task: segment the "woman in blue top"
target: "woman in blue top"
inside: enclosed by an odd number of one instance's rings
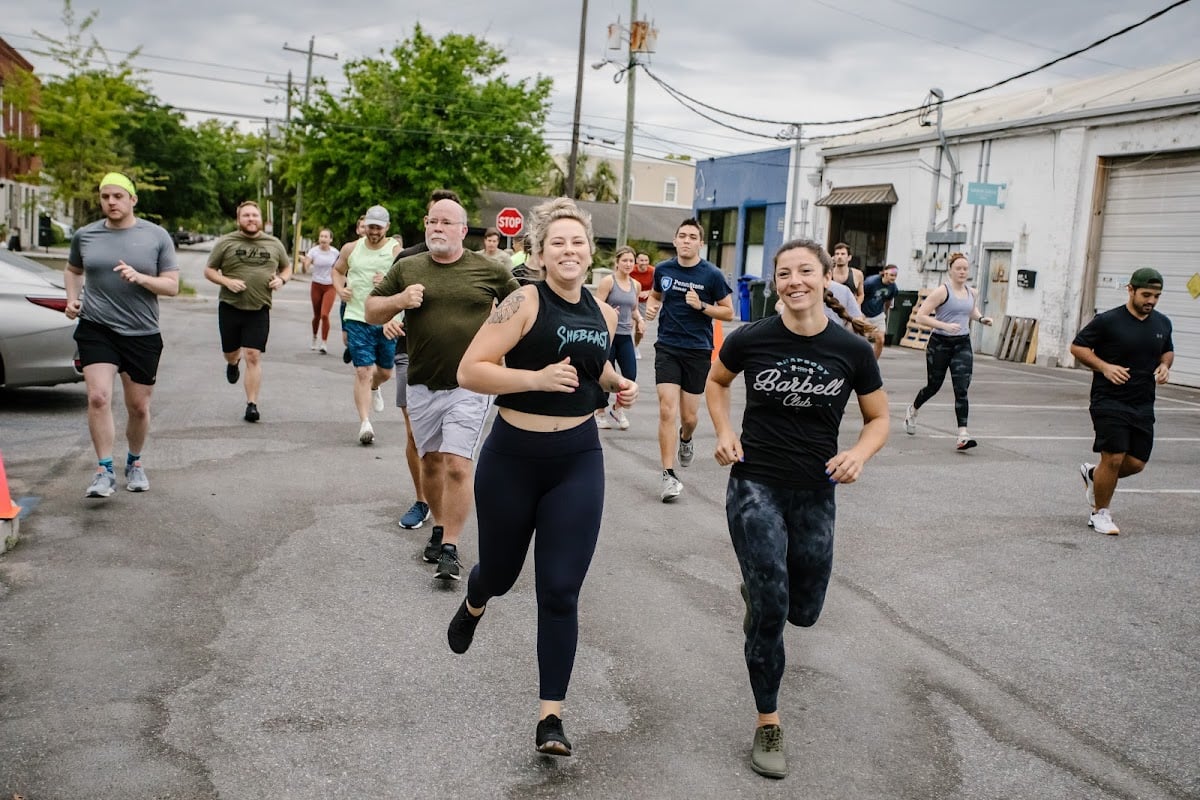
[[[913,315],[913,322],[932,329],[926,348],[927,382],[906,411],[904,423],[906,434],[915,435],[917,411],[939,391],[943,384],[946,372],[950,372],[955,401],[955,411],[958,430],[956,449],[961,451],[976,447],[977,441],[969,436],[967,428],[969,406],[967,395],[973,371],[973,357],[969,330],[971,321],[976,320],[985,325],[992,325],[992,318],[983,316],[975,304],[976,298],[974,290],[967,286],[969,262],[963,253],[954,253],[949,256],[948,273],[949,281],[933,289]]]
[[[448,627],[448,643],[455,653],[465,653],[489,599],[503,595],[515,584],[533,539],[538,617],[537,645],[541,707],[534,741],[539,752],[571,756],[571,746],[562,729],[562,705],[572,670],[578,633],[577,598],[598,540],[604,493],[603,457],[593,412],[606,406],[607,393],[615,393],[619,406],[630,406],[639,394],[637,384],[618,375],[607,358],[618,312],[597,300],[583,286],[593,253],[591,220],[570,199],[560,198],[537,207],[532,215],[533,251],[546,277],[507,296],[482,327],[461,359],[457,376],[460,387],[495,396],[499,411],[478,460],[474,478],[480,557],[469,575],[466,597]]]
[[[783,306],[781,313],[747,325],[726,338],[706,382],[706,400],[717,437],[716,461],[723,466],[733,465],[726,492],[727,524],[743,578],[745,657],[758,714],[750,766],[766,777],[783,778],[787,772],[777,700],[785,662],[783,634],[786,621],[801,627],[813,626],[821,612],[832,566],[836,484],[857,481],[865,464],[886,442],[889,427],[887,399],[870,343],[829,320],[824,311],[825,290],[831,282],[832,259],[818,243],[801,239],[784,243],[776,255],[774,278]],[[838,430],[851,392],[856,393],[864,425],[855,446],[838,451]],[[730,418],[730,387],[738,373],[744,373],[747,398],[740,438]]]

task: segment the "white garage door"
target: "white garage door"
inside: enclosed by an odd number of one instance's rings
[[[1126,284],[1133,270],[1148,265],[1164,275],[1164,291],[1157,308],[1172,320],[1176,353],[1171,382],[1200,388],[1200,299],[1194,299],[1186,286],[1193,277],[1200,284],[1200,152],[1161,154],[1111,160],[1098,258],[1096,310],[1101,311],[1127,302]]]

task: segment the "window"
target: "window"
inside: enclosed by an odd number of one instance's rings
[[[674,177],[665,179],[664,186],[664,194],[663,199],[665,204],[674,205],[677,203],[678,189],[678,181]]]

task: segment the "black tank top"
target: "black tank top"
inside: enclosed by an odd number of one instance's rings
[[[518,369],[538,370],[569,357],[578,374],[580,384],[573,393],[533,391],[498,395],[495,401],[497,406],[534,414],[565,417],[583,416],[607,405],[607,393],[600,388],[599,380],[609,356],[610,339],[607,325],[597,302],[589,291],[584,288],[579,302],[571,303],[559,296],[544,281],[534,284],[538,292],[539,302],[538,314],[531,329],[505,356],[505,366]]]

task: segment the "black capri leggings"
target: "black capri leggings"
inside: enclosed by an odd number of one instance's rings
[[[506,594],[518,578],[535,531],[534,557],[538,618],[537,647],[539,671],[539,700],[563,701],[574,663],[578,633],[578,596],[596,546],[602,515],[604,491],[603,455],[597,429],[591,417],[571,430],[541,433],[517,429],[498,415],[479,455],[474,484],[479,541],[479,560],[468,575],[467,600],[474,607],[481,608],[492,598]]]
[[[973,358],[970,335],[950,336],[930,335],[926,349],[927,383],[918,393],[912,405],[918,409],[936,394],[943,385],[946,371],[950,372],[955,401],[954,407],[958,426],[964,428],[968,425],[968,392],[973,370]]]

